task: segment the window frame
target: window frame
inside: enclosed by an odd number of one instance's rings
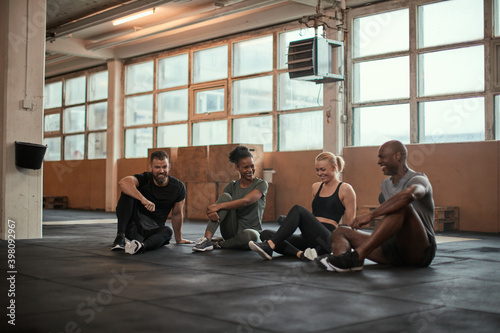
[[[62,103],[60,107],[50,108],[44,109],[44,120],[46,115],[56,114],[60,114],[60,122],[59,131],[54,131],[46,132],[44,126],[43,131],[44,139],[61,137],[60,148],[61,155],[59,160],[50,160],[53,161],[71,161],[76,159],[65,159],[64,155],[65,149],[65,141],[68,136],[83,135],[85,140],[84,145],[84,152],[82,158],[77,160],[88,159],[88,153],[89,145],[88,138],[90,133],[107,133],[107,125],[105,129],[93,130],[89,130],[88,123],[88,111],[89,105],[91,105],[105,102],[108,103],[108,97],[103,99],[89,100],[90,89],[89,88],[91,75],[102,72],[108,72],[107,66],[99,66],[94,68],[75,72],[58,76],[45,80],[45,85],[51,84],[57,82],[62,82]],[[68,108],[77,107],[79,106],[84,106],[85,110],[85,128],[81,131],[69,133],[65,133],[63,128],[64,124],[64,110]],[[86,80],[85,91],[85,102],[76,104],[66,105],[66,81],[83,76],[85,76]],[[106,159],[106,157],[101,157],[99,158],[91,158],[94,159]]]
[[[346,74],[347,80],[351,82],[347,87],[346,91],[347,126],[346,130],[347,134],[346,146],[354,146],[355,131],[354,114],[354,109],[361,107],[389,105],[408,103],[410,107],[410,144],[420,144],[420,125],[419,107],[420,103],[477,97],[483,97],[485,108],[485,140],[495,140],[494,97],[500,90],[500,79],[496,83],[493,75],[489,74],[494,67],[495,52],[494,47],[500,45],[500,37],[494,37],[493,30],[493,10],[494,0],[484,0],[484,39],[422,48],[418,48],[418,27],[417,23],[418,7],[424,5],[440,2],[443,0],[430,1],[426,0],[395,0],[365,7],[355,8],[346,13],[350,28],[346,36],[346,40],[349,45],[346,49]],[[463,48],[472,46],[483,46],[485,55],[484,72],[484,91],[471,91],[430,96],[418,96],[419,76],[418,59],[420,54]],[[354,64],[365,61],[385,59],[400,56],[409,56],[410,62],[410,98],[371,102],[355,103],[353,99],[353,93],[356,88],[353,73]],[[410,44],[408,50],[355,58],[353,58],[352,44],[354,39],[354,19],[361,17],[402,9],[409,8],[409,20]],[[496,64],[500,67],[500,60]],[[500,58],[500,54],[495,57]]]

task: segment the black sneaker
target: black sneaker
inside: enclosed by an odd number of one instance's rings
[[[112,251],[117,250],[124,250],[125,248],[125,237],[122,235],[117,235],[115,239],[111,248]]]
[[[364,260],[359,261],[359,256],[357,251],[353,250],[338,256],[329,255],[326,260],[331,267],[337,272],[343,273],[349,272],[362,271],[363,267]]]
[[[251,250],[257,253],[263,258],[268,260],[272,260],[272,255],[273,251],[267,242],[257,243],[250,241],[249,244],[248,244]]]
[[[334,272],[335,270],[334,268],[330,263],[328,258],[332,256],[328,254],[324,254],[324,255],[319,256],[314,260],[318,267],[324,270]]]

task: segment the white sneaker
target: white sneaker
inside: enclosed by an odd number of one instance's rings
[[[126,242],[125,247],[125,252],[132,255],[138,253],[143,247],[143,246],[140,242],[136,240],[132,240],[131,242]]]
[[[314,261],[318,256],[317,251],[313,248],[306,248],[304,252],[304,257],[311,261]]]

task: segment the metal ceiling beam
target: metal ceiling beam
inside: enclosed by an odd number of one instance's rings
[[[277,5],[286,2],[291,2],[288,0],[248,0],[233,5],[212,10],[185,18],[171,21],[148,28],[143,29],[132,33],[105,40],[87,44],[87,50],[96,50],[115,46],[128,43],[153,36],[157,34],[181,28],[222,17],[247,11],[259,9],[265,7]]]
[[[175,0],[139,0],[131,2],[106,10],[61,26],[53,29],[47,30],[47,40],[52,40],[80,30],[111,21],[115,19],[157,6],[174,1]]]
[[[114,58],[114,54],[112,50],[88,51],[85,46],[86,41],[80,39],[72,38],[68,38],[64,39],[59,39],[52,41],[46,43],[46,52],[62,54],[77,56],[86,58],[99,59],[110,59]]]

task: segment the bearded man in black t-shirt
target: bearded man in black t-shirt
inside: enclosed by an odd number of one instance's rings
[[[151,154],[149,172],[124,177],[118,182],[122,193],[117,205],[116,212],[118,220],[118,229],[116,238],[111,249],[116,250],[125,250],[126,253],[135,254],[156,249],[168,244],[173,233],[178,244],[192,244],[193,242],[182,238],[183,209],[186,196],[186,189],[184,184],[176,178],[169,175],[170,165],[167,153],[163,151],[156,151]],[[172,211],[171,221],[173,229],[164,224]]]

